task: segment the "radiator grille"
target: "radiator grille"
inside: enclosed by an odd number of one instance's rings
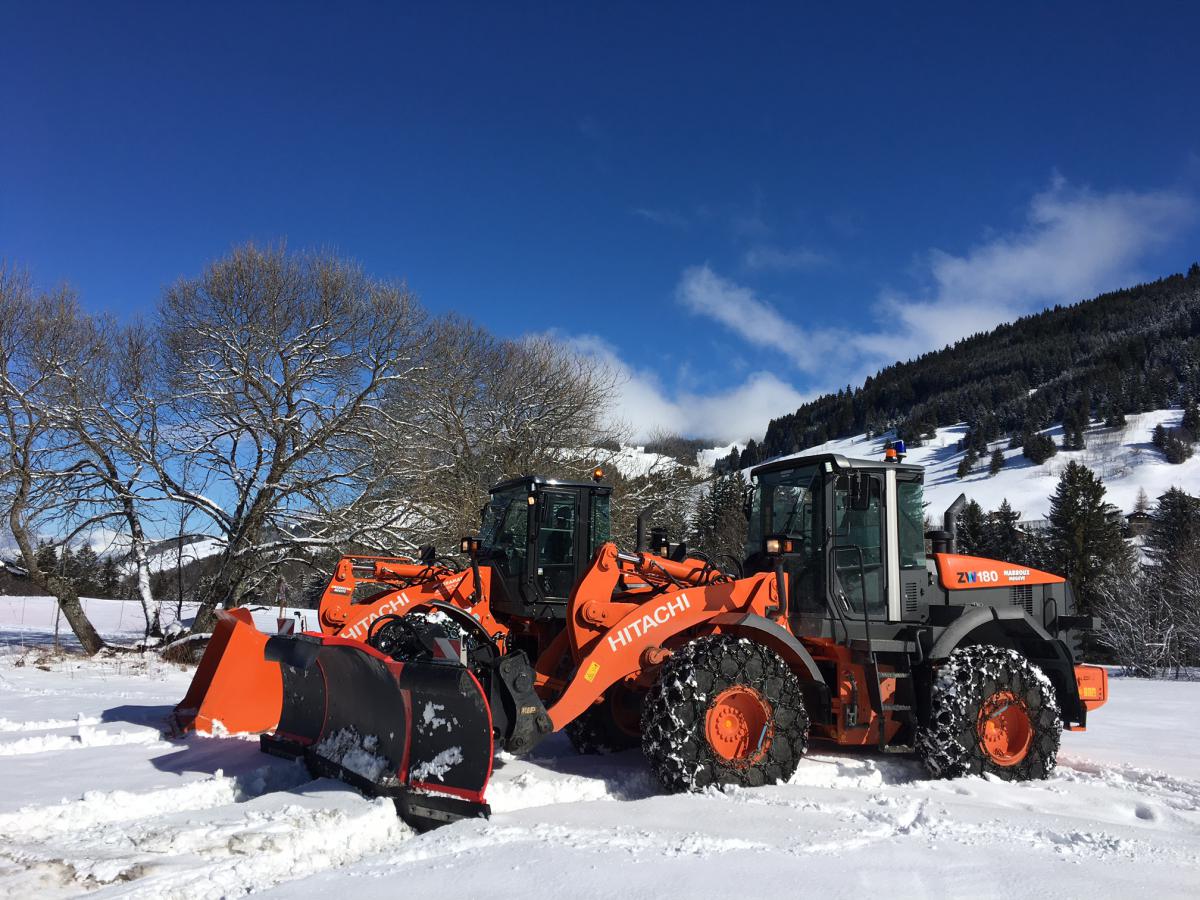
[[[1010,588],[1011,601],[1012,605],[1023,607],[1026,613],[1033,617],[1034,610],[1033,589],[1032,585],[1024,584],[1026,585],[1017,585]]]
[[[904,611],[906,615],[911,615],[917,612],[919,600],[919,588],[916,582],[911,582],[905,585],[904,606]]]

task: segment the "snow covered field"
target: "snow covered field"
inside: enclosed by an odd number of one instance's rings
[[[1060,769],[1050,781],[1019,785],[975,779],[929,782],[914,761],[818,750],[803,762],[790,785],[687,796],[661,796],[637,751],[606,757],[578,757],[561,737],[552,737],[531,759],[500,758],[489,794],[495,813],[490,821],[462,822],[419,837],[398,821],[387,802],[366,800],[336,781],[310,779],[301,766],[262,755],[255,741],[238,737],[169,739],[158,728],[191,679],[189,671],[137,655],[94,661],[47,655],[15,625],[0,626],[0,895],[54,897],[93,892],[98,896],[219,897],[266,890],[287,897],[324,897],[349,890],[357,898],[524,895],[549,897],[794,896],[799,892],[848,897],[872,890],[893,897],[1183,897],[1200,895],[1200,759],[1194,740],[1200,684],[1113,679],[1111,703],[1095,714],[1088,734],[1065,734]]]

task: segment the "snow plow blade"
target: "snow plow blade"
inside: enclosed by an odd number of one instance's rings
[[[261,738],[262,750],[273,755],[303,760],[314,775],[337,778],[368,795],[392,798],[402,819],[421,831],[463,818],[487,817],[491,812],[483,797],[492,771],[493,743],[491,712],[479,682],[467,668],[456,662],[396,661],[357,640],[307,635],[270,637],[265,648],[266,659],[278,662],[283,682],[283,705],[277,730]]]
[[[231,733],[258,733],[272,730],[278,724],[282,702],[282,680],[278,664],[265,659],[264,651],[269,635],[256,629],[249,611],[244,608],[218,612],[218,622],[184,699],[175,707],[172,717],[177,732],[195,731],[209,735],[222,729]]]

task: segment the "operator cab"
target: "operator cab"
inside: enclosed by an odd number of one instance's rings
[[[795,633],[826,637],[842,632],[837,620],[898,623],[915,614],[930,584],[926,561],[924,533],[923,471],[920,466],[849,459],[837,454],[820,454],[764,464],[750,472],[756,484],[751,503],[746,555],[751,571],[763,571],[774,564],[764,551],[768,537],[790,540],[790,550],[781,559],[789,577],[789,612]]]
[[[590,565],[596,549],[610,539],[610,486],[593,482],[556,481],[532,475],[500,483],[491,489],[491,499],[482,514],[480,562],[492,566],[495,580],[501,587],[494,597],[492,606],[499,611],[530,618],[563,618],[570,593]]]

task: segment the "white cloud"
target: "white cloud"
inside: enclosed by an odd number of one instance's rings
[[[993,238],[958,256],[934,249],[927,255],[931,290],[919,295],[888,291],[880,297],[879,316],[888,322],[886,333],[867,334],[859,342],[860,349],[885,361],[907,358],[1054,304],[1076,302],[1146,277],[1137,268],[1148,252],[1169,242],[1192,217],[1195,205],[1187,195],[1168,191],[1099,193],[1070,187],[1057,176],[1048,190],[1032,197],[1024,226],[1012,233]]]
[[[662,431],[714,438],[725,442],[744,441],[750,438],[761,439],[766,424],[772,418],[794,410],[809,397],[772,373],[761,371],[750,373],[741,383],[723,391],[705,394],[687,390],[668,390],[656,373],[632,366],[624,361],[614,347],[595,335],[567,337],[556,334],[554,338],[605,364],[618,376],[620,397],[614,405],[614,417],[627,427],[635,440],[644,440],[656,432]]]
[[[746,287],[722,277],[705,265],[684,270],[677,288],[677,298],[684,307],[721,323],[754,345],[780,352],[800,370],[819,379],[822,387],[855,382],[882,366],[917,355],[1054,304],[1075,302],[1143,278],[1137,268],[1148,252],[1169,242],[1194,215],[1194,203],[1188,195],[1167,191],[1098,193],[1070,187],[1057,176],[1049,189],[1032,197],[1024,225],[1010,233],[996,236],[957,256],[934,248],[925,258],[929,289],[916,293],[884,291],[875,306],[876,324],[854,332],[803,330]]]
[[[752,344],[776,350],[788,357],[797,368],[812,374],[820,373],[829,366],[824,347],[821,352],[814,352],[814,340],[835,347],[844,343],[832,332],[813,333],[800,328],[755,294],[753,290],[722,277],[705,265],[686,269],[676,289],[677,300],[688,309],[717,321],[734,331]]]
[[[831,260],[826,255],[806,247],[785,248],[769,245],[762,245],[751,248],[744,253],[742,261],[746,268],[757,271],[772,270],[786,271],[791,270],[809,270],[828,265]]]

